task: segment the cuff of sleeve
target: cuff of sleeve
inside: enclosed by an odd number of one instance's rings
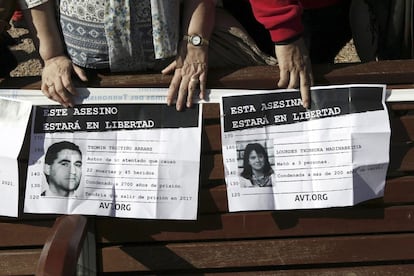
[[[49,1],[47,0],[20,0],[18,1],[21,9],[30,9],[45,3]]]
[[[284,40],[283,41],[279,41],[273,43],[276,45],[287,45],[292,43],[296,41],[300,38],[301,38],[302,34],[298,34],[298,35],[292,37]]]

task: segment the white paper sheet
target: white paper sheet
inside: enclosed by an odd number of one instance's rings
[[[383,196],[386,173],[389,161],[390,128],[387,110],[385,104],[385,86],[372,85],[316,87],[312,89],[312,108],[306,111],[301,105],[299,91],[253,91],[246,95],[223,96],[221,110],[222,118],[223,156],[230,211],[296,209],[321,208],[353,205],[366,200]]]
[[[36,213],[80,214],[119,217],[157,219],[196,219],[197,215],[201,140],[201,105],[178,113],[174,107],[167,107],[165,103],[159,104],[107,104],[85,104],[67,109],[60,106],[36,106],[34,110],[28,173],[25,202],[25,212]],[[66,156],[63,156],[62,149],[57,147],[67,148],[67,142],[74,143],[79,149],[73,148],[66,150]],[[71,185],[72,192],[64,193],[70,189],[61,187]],[[65,173],[60,173],[59,167],[66,167]],[[54,155],[47,152],[58,152]]]
[[[0,127],[1,131],[0,136],[0,191],[0,215],[4,216],[17,217],[18,215],[19,178],[18,169],[18,163],[17,159],[23,143],[31,110],[31,106],[30,102],[17,101],[4,98],[0,98]]]

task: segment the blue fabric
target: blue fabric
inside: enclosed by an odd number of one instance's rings
[[[82,67],[98,69],[109,68],[108,47],[106,39],[104,25],[101,23],[87,22],[74,17],[72,17],[62,14],[60,20],[63,34],[68,53],[74,63]]]
[[[61,0],[59,6],[61,26],[68,53],[75,64],[88,68],[99,69],[110,68],[112,72],[146,70],[152,68],[155,59],[163,59],[176,55],[179,38],[179,0]]]

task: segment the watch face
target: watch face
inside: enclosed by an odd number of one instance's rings
[[[191,43],[196,46],[202,45],[201,44],[202,40],[200,36],[196,35],[195,35],[191,37]]]

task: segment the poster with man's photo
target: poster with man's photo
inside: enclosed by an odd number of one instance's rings
[[[363,201],[383,196],[386,176],[389,160],[390,127],[387,109],[385,105],[385,85],[344,85],[339,86],[313,87],[311,93],[311,107],[307,109],[303,108],[299,91],[295,90],[265,91],[251,91],[242,95],[221,96],[221,109],[222,147],[229,207],[230,211],[301,209],[351,206]]]
[[[178,113],[174,107],[169,107],[164,104],[126,104],[85,104],[71,108],[53,105],[35,106],[33,112],[31,140],[24,209],[25,213],[43,213],[78,214],[134,218],[161,219],[196,219],[198,202],[198,189],[201,141],[201,105]]]

